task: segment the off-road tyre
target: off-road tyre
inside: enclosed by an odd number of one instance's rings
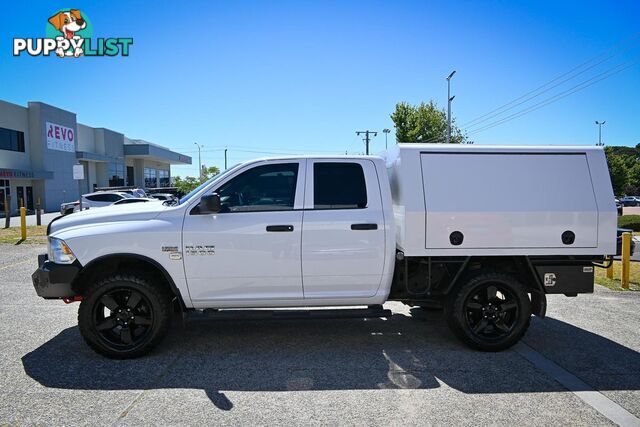
[[[457,337],[469,346],[478,350],[492,352],[504,350],[512,346],[521,339],[529,327],[531,315],[531,303],[527,292],[527,288],[514,277],[505,273],[489,270],[485,270],[464,279],[453,288],[445,302],[445,314],[448,325]],[[491,287],[495,288],[495,298],[490,296],[494,292]]]
[[[136,358],[144,355],[156,346],[166,334],[170,326],[172,312],[171,297],[165,288],[149,281],[143,275],[132,272],[113,275],[98,280],[89,286],[83,296],[78,313],[78,322],[81,335],[89,346],[98,353],[109,358],[118,359]]]

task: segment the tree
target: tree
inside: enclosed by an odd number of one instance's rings
[[[191,176],[187,176],[183,178],[178,176],[174,178],[174,186],[178,188],[178,190],[184,194],[188,193],[194,189],[199,185],[204,182],[208,180],[214,176],[220,173],[219,168],[215,166],[207,167],[204,164],[202,167],[202,178],[196,178]]]
[[[428,104],[420,103],[417,107],[405,102],[397,103],[394,111],[391,115],[396,131],[396,138],[398,142],[446,142],[447,122],[447,115],[444,110],[440,110],[434,102],[431,100]],[[451,134],[451,143],[462,143],[467,141],[467,137],[463,133],[455,124],[455,119],[452,119]]]
[[[640,194],[640,163],[636,162],[631,168],[627,169],[627,182],[625,188],[625,192],[628,194],[633,194],[635,195]]]
[[[620,156],[614,155],[610,155],[607,160],[609,168],[609,172],[613,188],[614,194],[619,195],[623,193],[627,186],[628,180],[628,170],[623,160]]]

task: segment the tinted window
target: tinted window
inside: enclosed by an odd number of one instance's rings
[[[110,201],[105,197],[108,195],[102,194],[95,194],[97,195],[88,196],[85,198],[91,201],[98,202],[103,202]]]
[[[4,128],[0,128],[0,149],[6,150],[23,152],[25,151],[24,138],[24,133],[20,131],[13,130]]]
[[[367,200],[366,187],[363,170],[360,164],[354,163],[314,163],[314,209],[342,209],[365,208],[367,204]]]
[[[258,166],[242,173],[218,189],[221,201],[221,212],[238,212],[284,210],[292,210],[294,205],[298,168],[298,163],[288,163],[286,164],[278,164]]]

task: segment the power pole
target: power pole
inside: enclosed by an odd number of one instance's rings
[[[390,134],[390,129],[386,128],[382,130],[385,135],[385,149],[388,149],[387,139],[389,132]]]
[[[601,135],[602,135],[602,125],[603,125],[607,122],[605,121],[600,122],[596,120],[595,123],[595,124],[599,126],[599,133],[598,146],[603,146]]]
[[[224,153],[224,167],[226,171],[227,168],[227,148],[225,148]]]
[[[450,73],[448,77],[446,77],[448,89],[448,110],[447,123],[448,121],[447,128],[447,133],[446,144],[450,143],[451,135],[451,103],[455,97],[455,94],[452,98],[450,92],[450,83],[451,79],[457,71],[455,70]]]
[[[201,181],[203,176],[202,173],[201,152],[201,150],[202,146],[197,143],[195,141],[194,143],[198,148],[198,160],[199,178]]]
[[[365,135],[364,139],[366,148],[366,155],[369,155],[369,151],[370,135],[373,135],[373,137],[377,136],[377,132],[367,130],[365,131],[356,131],[356,135],[360,135],[363,134]]]

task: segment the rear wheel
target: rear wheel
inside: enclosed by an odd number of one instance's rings
[[[499,272],[485,271],[472,277],[458,285],[452,292],[445,305],[445,312],[449,326],[458,337],[468,345],[476,349],[484,351],[498,351],[506,349],[515,344],[525,333],[529,326],[531,314],[531,304],[525,287],[513,276]]]
[[[150,351],[165,335],[169,327],[171,311],[171,298],[164,289],[153,285],[144,279],[133,274],[112,276],[97,282],[90,287],[79,308],[78,319],[81,334],[90,347],[106,357],[122,359],[139,357]]]

